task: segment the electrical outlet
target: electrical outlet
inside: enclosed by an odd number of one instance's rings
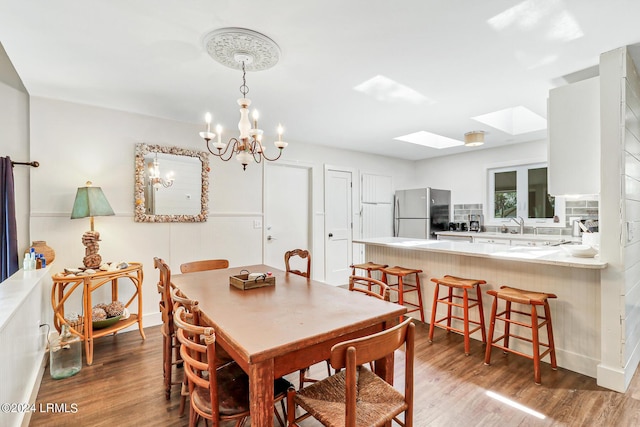
[[[258,229],[262,228],[262,220],[258,219],[253,221],[253,227],[254,229]]]

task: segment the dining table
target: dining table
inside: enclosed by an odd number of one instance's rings
[[[273,426],[274,384],[275,379],[328,359],[332,346],[339,342],[372,334],[397,325],[406,311],[405,307],[300,276],[263,264],[173,275],[172,282],[187,298],[198,301],[202,322],[215,329],[216,343],[229,353],[248,375],[251,423],[253,427]],[[242,290],[230,284],[231,277],[247,273],[267,273],[276,280],[272,285]],[[375,372],[392,385],[394,361],[392,354],[375,362]]]

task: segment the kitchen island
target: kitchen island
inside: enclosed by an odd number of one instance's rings
[[[558,366],[596,378],[597,366],[600,361],[601,329],[600,280],[601,271],[608,266],[598,258],[583,258],[573,257],[561,246],[509,246],[498,244],[386,237],[354,240],[354,243],[365,244],[365,261],[422,269],[421,279],[425,319],[430,319],[434,287],[429,278],[450,275],[487,280],[487,284],[482,287],[486,321],[488,326],[492,299],[484,293],[489,289],[496,289],[503,285],[556,294],[559,298],[550,300]],[[531,355],[531,350],[526,346],[518,346],[519,350]],[[483,355],[471,355],[479,358],[478,363],[482,363]],[[480,340],[480,334],[476,333],[473,337]]]

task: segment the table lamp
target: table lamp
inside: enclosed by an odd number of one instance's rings
[[[94,231],[94,216],[110,216],[115,215],[101,188],[99,187],[92,187],[92,182],[87,180],[86,187],[78,187],[71,216],[71,219],[83,218],[90,217],[90,231],[85,232],[82,237],[83,244],[86,248],[83,262],[85,267],[94,269],[100,267],[102,259],[98,253],[99,249],[99,232]]]

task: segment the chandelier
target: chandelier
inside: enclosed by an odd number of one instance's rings
[[[241,163],[244,171],[251,160],[259,164],[262,160],[271,161],[277,160],[282,156],[282,151],[289,143],[282,141],[283,125],[277,127],[278,139],[273,143],[278,150],[277,156],[270,157],[265,154],[266,148],[263,144],[263,130],[258,128],[259,113],[254,109],[252,113],[252,122],[249,117],[249,108],[251,101],[247,96],[249,89],[246,83],[246,75],[247,67],[251,67],[253,71],[263,70],[275,65],[279,56],[279,48],[271,39],[259,33],[250,30],[239,28],[227,28],[212,32],[205,39],[205,47],[212,57],[223,64],[232,68],[238,68],[242,70],[242,83],[240,90],[242,97],[236,101],[240,107],[240,119],[238,124],[239,136],[230,138],[227,142],[223,142],[221,125],[216,125],[216,133],[211,132],[211,113],[205,115],[206,131],[198,133],[204,139],[209,152],[224,161],[228,161],[235,155],[237,161]]]
[[[167,188],[172,186],[174,182],[173,172],[167,173],[166,178],[162,178],[160,172],[159,163],[156,152],[155,158],[152,163],[148,164],[149,168],[148,170],[149,180],[150,184],[157,190],[161,187]]]

